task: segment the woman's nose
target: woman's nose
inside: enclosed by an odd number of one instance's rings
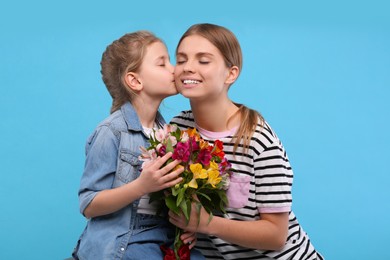
[[[193,72],[193,65],[191,61],[187,61],[184,65],[183,70],[186,72]]]

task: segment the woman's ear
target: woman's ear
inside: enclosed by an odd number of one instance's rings
[[[138,91],[142,90],[143,86],[139,78],[139,75],[136,73],[132,72],[128,72],[125,76],[125,82],[127,86],[128,87],[132,90],[134,91]]]
[[[239,76],[239,72],[240,72],[238,67],[236,66],[232,66],[229,70],[225,83],[229,85],[233,84],[238,77]]]

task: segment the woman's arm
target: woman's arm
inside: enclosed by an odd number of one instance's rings
[[[186,220],[183,214],[177,215],[171,211],[169,213],[169,219],[171,223],[185,230],[193,232],[197,232],[218,237],[228,242],[249,248],[267,250],[279,250],[284,246],[287,238],[288,230],[288,223],[289,213],[273,213],[261,214],[261,219],[254,221],[240,221],[227,219],[220,217],[214,215],[209,223],[209,215],[202,206],[199,220],[197,211],[193,203],[189,224],[186,224]]]

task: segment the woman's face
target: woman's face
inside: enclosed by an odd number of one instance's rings
[[[227,95],[228,84],[227,79],[229,76],[229,69],[225,64],[224,60],[220,52],[212,43],[202,36],[196,35],[192,35],[183,39],[178,47],[176,55],[175,80],[178,91],[184,96],[193,100],[215,99],[222,94]]]
[[[153,97],[164,98],[178,93],[177,92],[174,82],[174,66],[170,63],[169,56],[166,46],[160,42],[154,42],[148,47],[140,68],[139,75],[141,80],[144,87],[143,90],[148,96]]]

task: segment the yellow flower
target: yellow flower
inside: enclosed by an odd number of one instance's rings
[[[196,180],[197,179],[203,179],[207,178],[208,174],[207,175],[207,170],[203,169],[201,164],[199,163],[195,163],[197,164],[192,164],[190,165],[190,169],[193,174],[193,178],[188,184],[189,187],[197,189],[198,187]]]
[[[208,171],[208,177],[209,175],[208,182],[209,183],[215,188],[216,188],[216,185],[220,183],[222,179],[220,176],[220,174],[218,170],[216,170],[212,169]]]
[[[221,182],[222,178],[221,176],[220,178],[220,174],[219,170],[218,165],[216,162],[212,161],[210,161],[210,164],[208,170],[207,169],[208,177],[209,177],[207,183],[210,183],[215,189],[216,187],[216,185]]]
[[[210,161],[209,170],[211,169],[212,170],[217,170],[217,172],[219,168],[217,163],[214,161]]]

